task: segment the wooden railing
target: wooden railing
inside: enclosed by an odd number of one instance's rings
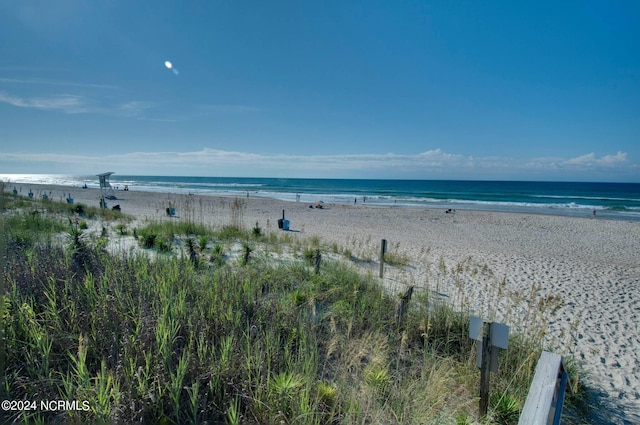
[[[564,369],[561,356],[550,352],[543,351],[538,362],[533,380],[524,406],[519,420],[518,425],[546,425],[550,424],[557,425],[560,423],[565,392],[567,390],[568,376]]]

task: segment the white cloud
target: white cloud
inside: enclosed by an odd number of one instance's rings
[[[584,155],[566,160],[564,163],[570,165],[588,165],[593,163],[595,159],[595,155],[594,153],[591,153]]]
[[[607,155],[603,157],[598,162],[604,165],[611,165],[618,164],[627,160],[627,154],[622,152],[617,152],[617,154],[615,155]]]
[[[622,152],[618,152],[614,155],[606,155],[602,157],[597,158],[593,152],[591,153],[572,158],[563,162],[567,165],[588,166],[592,166],[596,165],[605,166],[617,165],[626,161],[627,159],[627,154]]]
[[[516,179],[520,178],[553,179],[589,178],[595,175],[605,178],[614,172],[634,176],[639,168],[637,164],[630,164],[624,152],[597,158],[593,153],[566,159],[549,157],[541,158],[475,157],[443,152],[440,148],[415,154],[375,153],[325,155],[265,154],[204,148],[197,151],[145,152],[134,152],[106,155],[95,154],[87,155],[68,155],[48,153],[0,153],[0,164],[30,164],[33,168],[39,164],[55,164],[74,169],[76,173],[92,172],[97,164],[117,164],[119,174],[166,174],[176,173],[187,175],[273,176],[282,175],[302,177],[306,176],[385,178],[393,177],[422,178]]]

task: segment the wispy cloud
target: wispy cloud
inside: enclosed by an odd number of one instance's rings
[[[0,153],[0,162],[3,161],[9,163],[15,162],[42,163],[48,163],[66,165],[79,165],[85,163],[90,163],[103,159],[102,157],[95,155],[71,155],[51,153],[4,153]]]
[[[120,115],[131,117],[140,117],[143,112],[151,109],[155,107],[155,103],[146,101],[128,101],[118,106],[117,110]]]
[[[32,97],[28,98],[24,97],[11,96],[5,92],[0,92],[0,102],[5,103],[22,108],[31,108],[45,110],[54,110],[72,114],[85,113],[89,111],[88,105],[83,96],[65,94],[46,97]]]
[[[5,103],[20,108],[46,110],[70,114],[82,114],[89,113],[132,118],[139,120],[166,122],[176,122],[214,115],[223,114],[234,114],[252,112],[260,109],[247,105],[222,104],[202,105],[183,105],[178,111],[168,110],[166,104],[145,100],[114,99],[112,95],[106,96],[99,94],[59,94],[43,96],[19,96],[11,94],[6,91],[0,91],[0,103]],[[0,82],[8,80],[0,78]],[[107,85],[100,88],[107,88]]]
[[[197,108],[205,113],[211,112],[216,113],[233,113],[254,112],[260,109],[254,106],[233,104],[212,104],[210,105],[204,105]]]
[[[279,175],[285,173],[292,176],[363,176],[433,178],[514,178],[521,176],[543,179],[563,177],[571,178],[573,172],[585,172],[587,177],[595,173],[601,176],[611,173],[634,175],[640,168],[637,164],[630,163],[623,152],[597,157],[593,153],[569,158],[531,158],[523,159],[504,157],[476,157],[444,152],[440,148],[413,154],[377,153],[322,155],[267,154],[204,148],[198,151],[142,152],[133,152],[109,155],[69,155],[46,153],[0,153],[0,163],[43,163],[73,166],[80,170],[91,164],[108,163],[117,164],[122,173],[167,173],[171,170],[178,170],[182,173],[200,174],[205,170],[207,174],[226,175]]]
[[[130,117],[131,118],[145,118],[144,113],[158,106],[153,102],[132,100],[118,103],[102,98],[94,98],[82,95],[61,94],[57,95],[26,97],[11,95],[6,92],[0,91],[0,103],[5,103],[19,108],[55,111],[70,114],[77,114],[96,113],[106,115]]]
[[[96,89],[100,89],[115,90],[120,88],[114,85],[99,84],[91,83],[86,83],[66,81],[51,80],[39,79],[28,79],[8,78],[4,78],[0,77],[0,83],[11,84],[36,85],[61,86],[68,87],[89,88]]]

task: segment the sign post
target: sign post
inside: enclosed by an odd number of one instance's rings
[[[509,327],[503,324],[494,322],[485,322],[479,317],[472,316],[470,319],[469,336],[470,338],[480,342],[477,346],[476,364],[481,369],[480,384],[480,394],[479,409],[480,417],[486,416],[488,410],[490,379],[490,372],[497,372],[497,358],[498,352],[497,348],[508,349],[508,343]]]

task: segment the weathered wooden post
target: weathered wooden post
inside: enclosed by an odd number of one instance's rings
[[[469,338],[483,342],[477,346],[476,364],[481,369],[480,384],[480,392],[479,409],[480,417],[485,417],[488,411],[490,380],[490,372],[497,372],[497,358],[498,352],[497,348],[508,349],[508,343],[509,327],[503,324],[494,322],[485,322],[479,317],[472,316],[470,319]]]
[[[387,250],[387,240],[382,238],[381,242],[379,260],[379,265],[380,263],[379,270],[379,277],[383,279],[384,265],[384,256]]]
[[[480,367],[481,371],[480,382],[480,396],[479,409],[480,417],[485,417],[488,411],[490,380],[490,365],[492,354],[492,345],[490,342],[490,323],[483,323],[483,334],[481,352],[481,363]]]
[[[315,274],[319,274],[320,270],[320,266],[322,257],[320,251],[321,250],[317,250],[314,258],[315,260]]]

